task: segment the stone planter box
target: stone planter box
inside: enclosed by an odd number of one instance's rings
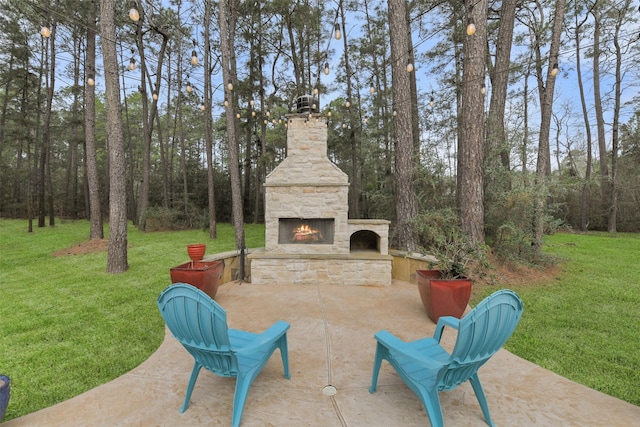
[[[201,290],[214,299],[221,281],[224,268],[224,263],[221,261],[191,261],[170,269],[170,274],[172,283],[186,283],[196,287]]]

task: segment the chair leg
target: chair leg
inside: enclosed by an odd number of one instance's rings
[[[238,376],[236,380],[236,385],[234,395],[233,408],[232,423],[232,427],[239,427],[241,420],[249,389],[252,382],[252,378],[247,377],[243,376]]]
[[[284,373],[284,377],[289,380],[290,376],[289,366],[288,353],[288,347],[287,338],[286,334],[281,337],[279,341],[279,347],[281,355],[283,365]]]
[[[188,385],[186,391],[185,399],[183,404],[179,411],[180,413],[184,413],[188,407],[191,395],[199,373],[202,367],[202,365],[196,361],[193,368]]]
[[[425,407],[426,412],[432,427],[444,427],[444,420],[439,397],[439,393],[437,389],[433,388],[420,396],[422,400]]]
[[[489,426],[494,427],[494,423],[491,419],[487,399],[477,373],[470,377],[470,382],[472,386],[483,413],[486,422]]]
[[[377,387],[377,383],[383,355],[386,349],[379,343],[377,343],[372,374],[372,381],[369,390],[370,393],[375,393]]]

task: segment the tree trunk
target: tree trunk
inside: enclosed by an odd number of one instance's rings
[[[476,26],[476,34],[465,37],[463,50],[463,82],[462,95],[461,138],[458,142],[458,187],[460,191],[457,198],[459,211],[460,225],[474,243],[479,244],[484,243],[483,174],[484,101],[484,96],[481,91],[481,85],[484,81],[485,71],[485,61],[487,41],[487,0],[482,0],[478,3],[468,0],[465,5],[467,12],[467,18],[473,18]]]
[[[393,130],[395,150],[396,220],[396,230],[397,246],[399,250],[413,251],[417,249],[417,237],[410,225],[410,220],[419,214],[414,188],[413,175],[414,148],[412,131],[413,127],[412,122],[410,82],[409,75],[406,70],[406,59],[411,48],[407,21],[406,2],[402,0],[388,0],[388,7],[391,53],[393,103],[396,114],[394,118]]]
[[[609,177],[605,130],[605,126],[600,84],[600,57],[601,53],[600,46],[601,24],[601,10],[602,4],[598,4],[591,10],[594,18],[593,37],[593,80],[594,102],[599,152],[601,191],[601,210],[603,216],[607,216],[611,205],[610,194]]]
[[[101,0],[101,35],[106,91],[107,137],[109,144],[109,178],[110,183],[109,200],[110,209],[109,220],[109,242],[107,264],[107,273],[120,273],[128,270],[127,249],[127,212],[126,199],[125,156],[122,128],[122,121],[119,77],[118,73],[119,69],[116,48],[115,14],[116,6],[116,0]]]
[[[204,41],[204,56],[203,60],[204,72],[204,102],[205,108],[204,115],[207,165],[208,199],[209,237],[213,239],[217,239],[217,232],[214,177],[213,160],[212,116],[211,85],[211,66],[210,61],[211,57],[210,38],[210,32],[205,30]],[[204,4],[205,9],[204,20],[204,28],[210,28],[211,20],[211,5],[209,1]]]
[[[550,163],[549,148],[551,115],[554,97],[555,77],[553,74],[553,66],[557,64],[565,9],[565,0],[558,0],[556,3],[549,56],[549,65],[547,70],[546,85],[540,88],[542,92],[541,105],[541,122],[540,126],[536,178],[538,187],[536,193],[534,212],[534,241],[535,249],[540,252],[542,248],[542,243],[544,228],[544,219],[546,207],[547,180],[550,174]]]
[[[97,155],[95,133],[95,87],[85,82],[85,147],[87,180],[89,197],[90,227],[90,239],[104,239],[103,222],[99,186],[99,176],[97,162]],[[87,42],[85,62],[85,74],[89,77],[95,78],[96,34],[95,30],[96,26],[96,0],[92,0],[89,7],[87,21]]]
[[[227,134],[229,149],[229,166],[231,178],[232,202],[232,219],[235,231],[236,250],[245,250],[243,208],[242,204],[243,200],[239,167],[238,126],[234,113],[235,100],[232,91],[226,86],[230,83],[237,83],[234,47],[235,35],[235,26],[237,18],[236,0],[230,0],[230,4],[225,0],[221,0],[219,4],[220,42],[222,61],[223,81],[225,88],[226,97],[229,101],[229,105],[226,109]],[[243,280],[245,275],[242,267],[238,279]]]

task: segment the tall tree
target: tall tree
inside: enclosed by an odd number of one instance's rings
[[[209,237],[213,239],[217,238],[216,208],[215,201],[214,172],[213,165],[212,113],[211,90],[211,76],[213,69],[211,62],[211,46],[210,33],[209,29],[211,24],[211,6],[210,2],[205,2],[204,25],[205,31],[203,67],[204,65],[204,117],[207,165],[208,210],[209,226]]]
[[[393,100],[395,115],[393,125],[393,129],[395,152],[395,175],[396,227],[397,247],[401,250],[413,251],[417,249],[417,237],[411,227],[409,221],[419,213],[415,195],[413,175],[414,153],[410,82],[410,77],[406,70],[407,55],[411,48],[409,34],[410,30],[408,26],[406,4],[405,0],[388,0],[389,31],[390,35]]]
[[[541,251],[544,228],[544,218],[546,210],[546,203],[547,181],[550,174],[550,152],[549,147],[551,116],[553,105],[556,76],[558,72],[558,60],[565,8],[565,0],[557,0],[555,8],[547,72],[546,84],[542,84],[542,76],[538,73],[541,113],[536,174],[538,190],[536,196],[534,211],[534,244],[537,251]]]
[[[128,270],[127,249],[127,220],[125,155],[122,125],[122,117],[120,96],[119,67],[117,57],[115,20],[116,0],[101,0],[100,14],[101,28],[101,35],[106,91],[108,152],[109,156],[109,226],[109,242],[107,264],[107,273],[120,273]]]
[[[97,163],[96,134],[95,136],[95,71],[96,49],[96,0],[90,0],[87,12],[87,40],[85,62],[85,112],[84,116],[85,124],[85,157],[90,219],[90,239],[100,239],[104,238],[102,211],[99,187],[99,175]]]
[[[460,225],[474,243],[484,243],[483,164],[484,106],[484,96],[481,90],[485,76],[485,61],[487,41],[487,0],[466,0],[465,5],[468,23],[475,23],[475,35],[468,28],[463,49],[463,75],[461,125],[460,139],[458,143],[458,202]]]

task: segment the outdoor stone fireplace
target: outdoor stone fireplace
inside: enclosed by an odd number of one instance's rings
[[[309,284],[324,283],[348,285],[391,285],[392,256],[388,253],[388,235],[389,221],[377,219],[348,219],[348,176],[327,158],[327,134],[326,117],[316,113],[287,114],[287,158],[265,178],[265,247],[263,251],[252,252],[249,256],[251,282],[258,284]]]

